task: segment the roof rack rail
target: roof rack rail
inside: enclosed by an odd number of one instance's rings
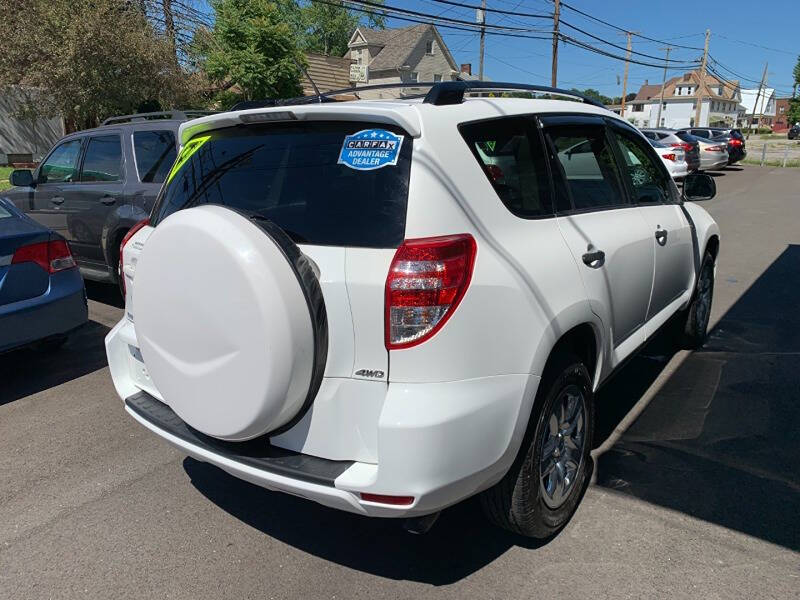
[[[465,94],[472,91],[492,92],[496,91],[505,92],[514,91],[533,92],[577,98],[584,103],[604,108],[605,105],[596,100],[581,93],[547,86],[527,84],[507,83],[480,81],[449,81],[438,83],[430,89],[424,100],[425,103],[436,105],[446,105],[459,104],[463,102]]]
[[[103,126],[128,122],[162,119],[185,120],[213,114],[217,111],[189,110],[174,110],[172,111],[164,111],[132,114],[115,116],[106,119],[100,124]]]
[[[348,94],[358,97],[358,93],[372,90],[410,88],[429,88],[428,93],[415,93],[404,96],[404,98],[424,98],[425,103],[437,105],[459,104],[463,102],[465,94],[472,91],[499,92],[519,91],[526,92],[534,92],[576,98],[587,104],[605,108],[605,105],[594,99],[577,92],[540,85],[459,80],[443,82],[413,82],[378,84],[332,90],[315,95],[284,99],[272,99],[245,101],[236,104],[229,110],[234,111],[249,109],[328,102],[334,102],[333,96]]]

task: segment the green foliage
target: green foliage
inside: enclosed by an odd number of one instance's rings
[[[13,169],[12,167],[0,167],[0,191],[11,188],[12,187],[8,179]]]
[[[573,88],[569,91],[580,93],[604,104],[613,104],[615,100],[611,98],[602,94],[597,90],[592,88],[588,88],[584,90],[580,90],[576,88]]]
[[[797,61],[793,69],[793,99],[797,94],[797,87],[800,86],[800,57],[799,55]]]
[[[5,21],[3,50],[0,54],[0,86],[15,86],[26,99],[21,112],[30,115],[63,115],[70,129],[93,126],[106,117],[116,114],[134,112],[140,105],[148,103],[166,108],[179,108],[201,103],[202,76],[185,72],[178,64],[167,40],[155,31],[142,12],[132,4],[115,0],[26,0],[0,0],[0,11]]]
[[[304,58],[298,46],[297,24],[291,20],[296,16],[286,4],[279,4],[265,0],[216,0],[211,3],[217,15],[212,30],[201,30],[196,34],[194,50],[198,64],[217,87],[219,104],[229,104],[234,101],[270,98],[286,98],[303,94],[300,82],[301,71],[297,64],[303,64]]]
[[[310,2],[302,7],[303,38],[303,47],[307,51],[338,56],[343,56],[348,50],[348,42],[353,32],[362,22],[362,13],[344,9],[341,0],[334,0],[337,6],[314,2]],[[363,22],[368,27],[381,29],[385,26],[383,14],[375,13],[368,13],[365,17]],[[375,0],[376,3],[383,3],[383,0]]]
[[[787,122],[790,126],[796,123],[800,122],[800,98],[796,98],[791,100],[790,100],[788,109],[787,114]]]

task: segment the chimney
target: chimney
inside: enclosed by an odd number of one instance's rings
[[[470,75],[472,74],[471,69],[471,63],[465,63],[460,65],[460,72],[465,74]]]

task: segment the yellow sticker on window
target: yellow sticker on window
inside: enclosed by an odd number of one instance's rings
[[[195,137],[186,144],[181,151],[168,176],[167,182],[168,184],[171,180],[188,160],[209,140],[211,136],[207,136]]]

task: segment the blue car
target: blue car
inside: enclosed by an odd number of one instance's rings
[[[43,349],[56,349],[66,341],[68,333],[88,321],[87,301],[83,281],[66,241],[61,237],[21,213],[9,202],[0,198],[0,352],[24,346],[33,345]]]

